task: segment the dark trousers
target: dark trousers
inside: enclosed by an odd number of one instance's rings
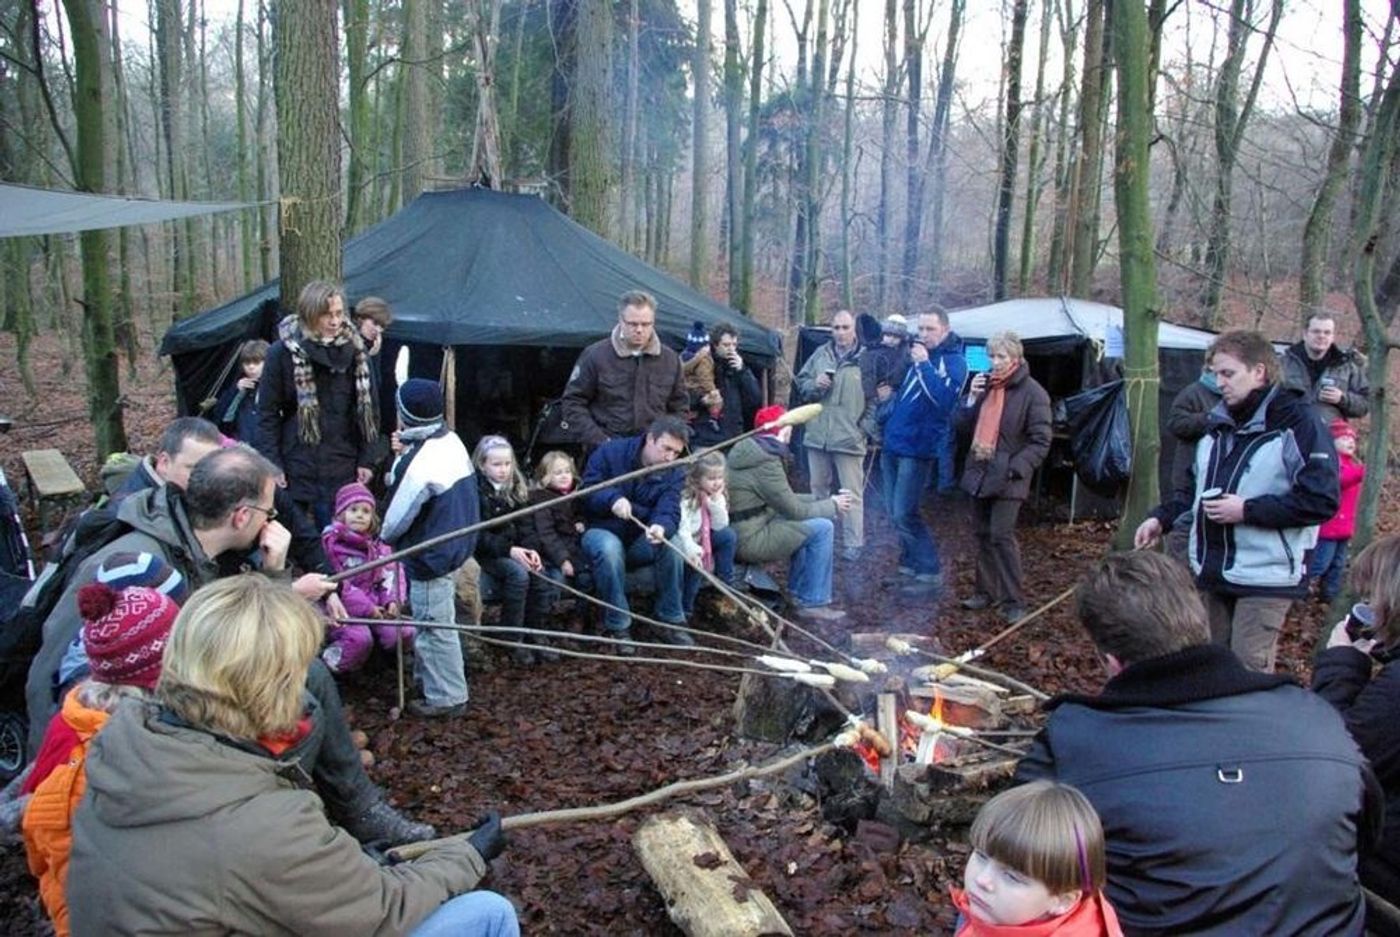
[[[519,627],[542,628],[547,626],[546,619],[559,591],[549,580],[531,575],[527,568],[509,556],[478,560],[483,580],[498,591],[502,602],[502,612],[500,622],[503,627]]]
[[[977,541],[976,584],[978,591],[989,597],[994,604],[1003,606],[1024,604],[1022,567],[1018,543],[1015,536],[1015,525],[1022,501],[1018,499],[979,498],[974,501],[974,531]]]
[[[319,701],[320,718],[302,752],[301,766],[310,775],[331,819],[338,824],[345,826],[375,803],[379,793],[366,773],[358,751],[351,739],[340,696],[332,674],[318,656],[311,661],[305,688]]]

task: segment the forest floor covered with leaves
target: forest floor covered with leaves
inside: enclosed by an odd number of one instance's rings
[[[775,746],[735,739],[733,712],[739,676],[610,660],[573,660],[521,669],[497,650],[472,651],[471,704],[465,717],[438,722],[392,717],[396,696],[393,664],[350,677],[344,686],[353,724],[368,733],[376,762],[369,772],[403,810],[448,832],[463,828],[488,809],[510,814],[615,802],[681,780],[710,776],[773,758]],[[852,832],[824,820],[817,801],[766,779],[688,796],[649,811],[688,808],[709,817],[755,885],[772,899],[796,933],[812,935],[948,933],[954,920],[946,887],[959,879],[966,854],[962,830],[940,830],[925,842],[896,844],[871,825]],[[678,934],[630,843],[646,811],[615,819],[517,830],[486,884],[515,901],[526,934]],[[898,596],[894,538],[879,517],[861,562],[836,561],[837,602],[851,614],[846,623],[823,633],[838,644],[847,631],[910,632],[935,636],[953,654],[974,647],[1002,627],[991,612],[963,612],[954,601],[970,592],[973,574],[970,510],[965,502],[929,502],[925,508],[942,548],[950,589],[941,605],[908,604]],[[35,352],[39,403],[29,403],[10,370],[0,390],[0,412],[16,420],[15,429],[0,441],[4,469],[14,484],[20,476],[19,451],[41,447],[59,447],[91,485],[97,480],[78,367],[65,376],[59,339],[46,335]],[[1096,690],[1106,677],[1088,641],[1074,620],[1072,602],[1064,602],[994,649],[982,662],[1048,692]],[[1020,532],[1032,608],[1070,588],[1109,544],[1111,524],[1095,521],[1063,523],[1048,503],[1044,513],[1024,512]],[[127,382],[127,424],[135,450],[148,450],[173,412],[169,374],[152,361]],[[47,928],[19,847],[0,848],[0,919],[11,934],[45,933]],[[1298,603],[1289,618],[1280,651],[1280,667],[1306,680],[1312,647],[1326,614],[1315,603]],[[1384,527],[1398,527],[1395,485],[1390,487]],[[10,336],[0,337],[0,360],[14,360]]]

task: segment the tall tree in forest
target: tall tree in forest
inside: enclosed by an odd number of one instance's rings
[[[789,272],[788,312],[790,317],[814,325],[820,317],[819,297],[821,240],[822,169],[824,157],[825,86],[830,0],[817,0],[817,30],[811,67],[804,82],[800,84],[805,114],[797,218]]]
[[[1103,135],[1106,113],[1111,43],[1105,35],[1105,20],[1109,10],[1105,0],[1088,0],[1086,11],[1084,70],[1079,106],[1079,141],[1075,164],[1066,234],[1071,248],[1068,295],[1083,297],[1090,296],[1094,268],[1098,258],[1098,239],[1102,176]]]
[[[106,229],[84,231],[80,236],[83,277],[83,308],[81,335],[87,384],[88,412],[93,424],[99,460],[128,447],[124,426],[112,313],[112,296],[109,273],[109,238]],[[80,191],[104,193],[108,163],[108,137],[111,102],[106,92],[110,86],[108,46],[104,39],[103,8],[98,0],[63,0],[72,36],[75,77],[73,103],[77,132],[75,180]]]
[[[882,99],[880,185],[876,224],[877,232],[876,308],[883,313],[886,308],[889,281],[892,265],[890,249],[895,199],[895,132],[898,116],[900,72],[898,52],[899,21],[897,0],[884,0],[884,34],[883,38],[884,64]]]
[[[746,313],[752,312],[754,276],[754,211],[757,188],[757,167],[762,94],[762,84],[765,67],[765,28],[768,15],[768,0],[758,0],[753,25],[754,32],[750,56],[749,110],[744,151],[744,183],[742,204],[740,213],[745,220],[742,229],[740,255],[740,288],[737,307]]]
[[[371,107],[368,84],[368,43],[370,20],[369,0],[342,0],[342,14],[345,28],[347,77],[347,110],[349,154],[346,164],[346,207],[345,214],[346,234],[352,234],[364,227],[368,219],[367,206],[373,167],[373,156],[370,150],[371,122]]]
[[[160,89],[161,125],[166,159],[165,174],[168,197],[178,200],[189,199],[184,97],[184,65],[182,61],[183,31],[180,0],[153,0],[156,21],[155,38],[159,58],[158,67]],[[194,301],[195,261],[192,221],[171,223],[175,287],[181,298],[171,307],[177,316],[190,310]]]
[[[1060,35],[1062,72],[1057,107],[1055,156],[1053,170],[1054,191],[1050,246],[1046,277],[1048,291],[1063,294],[1066,287],[1065,271],[1069,265],[1067,254],[1071,247],[1068,225],[1074,168],[1069,153],[1071,134],[1069,121],[1071,97],[1075,81],[1075,56],[1078,39],[1078,26],[1073,9],[1072,0],[1057,0],[1057,29]]]
[[[1390,352],[1396,347],[1390,333],[1400,299],[1400,253],[1392,263],[1390,273],[1378,289],[1375,283],[1376,258],[1386,239],[1381,236],[1384,226],[1400,213],[1400,187],[1394,184],[1400,175],[1400,66],[1392,64],[1385,90],[1372,116],[1370,132],[1361,154],[1356,212],[1353,218],[1349,252],[1353,268],[1353,295],[1365,335],[1368,354],[1367,369],[1372,393],[1370,419],[1372,429],[1367,442],[1367,470],[1357,511],[1357,525],[1351,548],[1360,551],[1374,536],[1390,453],[1391,435],[1383,429],[1391,424],[1389,373]],[[1393,61],[1397,46],[1388,42],[1381,46],[1380,62]]]
[[[612,205],[616,187],[613,139],[614,110],[610,96],[613,43],[613,23],[611,5],[594,0],[576,0],[574,34],[573,81],[569,96],[568,151],[570,214],[578,222],[607,238],[613,238],[615,222]]]
[[[248,134],[247,86],[245,64],[245,1],[238,0],[234,27],[235,77],[235,151],[238,200],[246,203],[254,201],[249,166],[250,157],[257,151]],[[256,209],[239,211],[241,267],[241,288],[250,291],[255,284],[255,272],[256,268],[255,243]]]
[[[941,280],[945,209],[951,111],[965,5],[965,0],[952,0],[949,17],[949,28],[939,75],[927,163],[929,167],[928,173],[933,191],[930,224],[932,231],[930,250],[930,279],[936,286]]]
[[[302,0],[278,5],[274,11],[275,85],[280,203],[280,300],[284,310],[292,310],[303,287],[314,279],[341,279],[340,133],[338,99],[338,44],[335,0]]]
[[[688,276],[691,286],[702,290],[708,249],[708,198],[710,151],[709,141],[711,28],[712,12],[710,0],[697,0],[696,39],[691,67],[693,88],[692,143],[692,171],[690,241]]]
[[[1300,283],[1299,300],[1304,321],[1320,305],[1323,293],[1323,272],[1330,245],[1336,199],[1346,178],[1360,114],[1360,52],[1363,25],[1359,0],[1342,0],[1344,45],[1341,71],[1338,122],[1328,152],[1325,174],[1314,200],[1304,229],[1300,267]]]
[[[620,191],[619,233],[623,246],[635,251],[639,246],[634,215],[640,215],[639,202],[634,196],[639,141],[638,135],[641,61],[640,56],[640,19],[639,0],[628,0],[627,13],[627,82],[623,116]]]
[[[857,60],[859,28],[859,3],[852,7],[851,44],[845,87],[846,104],[844,116],[841,167],[841,265],[842,307],[849,309],[855,308],[853,267],[851,244],[851,230],[853,223],[853,201],[854,197],[852,176],[857,170],[857,161],[854,151],[854,129],[856,105],[855,80]]]
[[[1020,257],[1017,278],[1017,292],[1024,295],[1029,288],[1035,249],[1035,221],[1039,199],[1043,188],[1042,174],[1044,159],[1041,153],[1042,134],[1045,108],[1045,71],[1048,52],[1052,17],[1055,0],[1042,0],[1042,15],[1039,38],[1037,67],[1028,148],[1026,193],[1019,253]]]
[[[900,308],[907,314],[910,310],[911,297],[918,257],[920,232],[922,219],[922,180],[919,137],[922,97],[922,62],[927,25],[918,23],[916,7],[918,0],[903,0],[904,49],[904,71],[907,84],[906,105],[906,200],[904,250],[899,285]]]
[[[273,146],[271,120],[274,92],[270,90],[272,66],[269,32],[271,15],[265,0],[259,0],[256,36],[256,49],[258,65],[258,83],[254,130],[257,155],[256,186],[259,200],[270,203],[274,198],[271,161]],[[264,206],[258,210],[258,240],[261,278],[265,283],[274,277],[274,241],[277,237],[275,206]],[[280,254],[280,242],[276,248]]]
[[[1153,227],[1150,212],[1149,187],[1150,165],[1149,148],[1153,133],[1149,64],[1149,43],[1146,11],[1141,0],[1111,0],[1118,83],[1114,184],[1118,225],[1125,350],[1124,361],[1125,386],[1133,435],[1131,475],[1114,546],[1130,550],[1136,525],[1160,499],[1158,487],[1159,419],[1158,406],[1159,373],[1157,334],[1160,311],[1157,293]]]
[[[743,98],[743,74],[739,33],[737,0],[724,0],[724,21],[725,51],[723,77],[726,126],[726,195],[727,269],[728,273],[727,298],[731,306],[738,302],[740,296],[742,231],[747,222],[741,211],[742,180],[741,133]]]
[[[1009,236],[1019,158],[1021,101],[1021,70],[1026,22],[1028,17],[1028,0],[1013,0],[1012,27],[1007,49],[1004,114],[1000,177],[994,229],[993,258],[993,295],[997,302],[1007,297],[1006,283],[1010,249]]]
[[[113,173],[108,182],[108,190],[128,195],[135,191],[134,149],[129,145],[131,138],[131,114],[126,88],[117,4],[115,0],[101,9],[106,27],[104,32],[111,69],[111,138],[108,146],[113,155]],[[129,225],[117,228],[118,248],[117,252],[118,278],[113,318],[114,339],[127,358],[128,380],[136,377],[139,344],[135,319],[135,303],[132,273],[135,262],[133,247],[133,232]]]
[[[402,105],[398,115],[402,171],[401,204],[407,204],[425,189],[425,181],[430,172],[433,142],[429,84],[435,63],[428,58],[428,0],[403,0],[401,57]]]
[[[1259,30],[1253,22],[1257,0],[1231,0],[1227,33],[1227,48],[1217,81],[1214,98],[1214,135],[1216,158],[1216,178],[1205,260],[1206,287],[1203,299],[1203,325],[1212,329],[1217,327],[1231,248],[1231,208],[1234,168],[1283,11],[1283,0],[1272,0],[1268,24],[1263,31],[1260,50],[1254,73],[1243,101],[1239,100],[1240,81],[1251,35]]]

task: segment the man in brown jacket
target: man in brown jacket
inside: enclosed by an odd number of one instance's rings
[[[608,337],[587,347],[579,357],[565,389],[562,406],[564,420],[589,450],[613,438],[639,435],[658,417],[669,414],[684,417],[688,404],[678,353],[662,344],[655,331],[656,299],[644,291],[631,291],[620,297],[618,322]]]

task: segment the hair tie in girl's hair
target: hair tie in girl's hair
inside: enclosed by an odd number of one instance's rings
[[[1087,854],[1081,834],[1077,824],[1073,828],[1077,854],[1081,873],[1082,893],[1090,893],[1092,889],[1092,882],[1088,862]]]

